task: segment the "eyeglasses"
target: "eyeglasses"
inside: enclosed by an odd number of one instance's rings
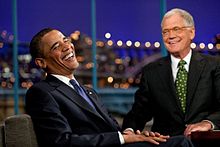
[[[174,34],[178,35],[176,34],[181,34],[185,28],[189,28],[193,26],[184,26],[182,27],[174,27],[170,29],[166,29],[162,30],[162,35],[165,37],[167,37],[170,33],[171,30]]]

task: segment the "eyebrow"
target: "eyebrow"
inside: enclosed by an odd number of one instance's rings
[[[50,50],[52,50],[54,47],[55,46],[60,42],[56,42],[51,46]],[[65,36],[64,35],[63,40],[64,40],[69,38]]]
[[[59,43],[57,42],[56,42],[51,46],[50,50],[52,50],[54,47],[55,46]]]

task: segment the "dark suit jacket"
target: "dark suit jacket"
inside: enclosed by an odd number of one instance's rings
[[[90,146],[120,146],[120,143],[118,133],[120,129],[117,123],[110,115],[104,107],[100,100],[95,91],[87,87],[84,87],[88,95],[91,99],[96,107],[96,111],[81,97],[70,87],[64,83],[53,76],[49,75],[46,79],[33,86],[27,91],[26,96],[26,111],[32,118],[38,141],[41,146],[81,146],[85,147]]]
[[[193,51],[188,74],[187,91],[187,99],[186,110],[185,115],[181,109],[180,101],[177,97],[173,78],[172,73],[170,56],[164,57],[157,61],[146,65],[143,69],[142,76],[139,89],[135,92],[135,101],[133,105],[132,109],[127,115],[124,120],[122,129],[129,127],[142,130],[144,127],[145,123],[153,118],[154,122],[152,128],[153,131],[161,132],[159,133],[163,134],[176,135],[183,134],[187,124],[195,123],[204,120],[208,120],[212,121],[218,130],[220,126],[220,62],[219,57],[213,57],[209,55],[204,55]]]

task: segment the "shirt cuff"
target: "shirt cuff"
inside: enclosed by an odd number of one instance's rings
[[[123,144],[125,144],[125,141],[123,135],[122,136],[121,132],[118,131],[120,143]]]
[[[202,120],[209,123],[210,123],[212,127],[211,130],[214,130],[215,129],[215,125],[209,120]]]

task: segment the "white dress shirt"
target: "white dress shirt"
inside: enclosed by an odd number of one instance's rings
[[[174,57],[171,53],[171,65],[172,71],[174,82],[175,82],[178,70],[178,64],[181,59]],[[192,50],[189,50],[191,51],[187,54],[188,55],[181,60],[187,61],[186,62],[186,64],[184,66],[187,72],[189,71],[189,67],[192,54]]]

